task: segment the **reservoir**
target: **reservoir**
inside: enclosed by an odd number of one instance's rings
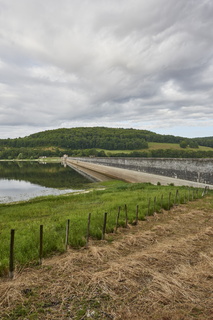
[[[57,195],[79,191],[87,189],[91,183],[91,181],[74,170],[69,167],[65,167],[59,163],[24,162],[0,161],[0,203],[7,203],[25,200],[41,196],[53,195]]]

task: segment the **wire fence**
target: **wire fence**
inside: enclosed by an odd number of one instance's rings
[[[149,216],[156,212],[161,213],[163,208],[165,210],[170,210],[172,206],[177,206],[183,203],[183,204],[197,199],[204,196],[208,193],[208,187],[205,187],[203,191],[199,195],[198,190],[192,190],[188,189],[188,192],[184,192],[184,199],[181,198],[178,188],[173,196],[171,192],[167,195],[162,194],[159,200],[155,195],[154,199],[148,198],[147,209],[144,219]],[[15,264],[15,229],[10,229],[10,239],[9,262],[9,277],[11,280],[14,276]],[[128,212],[128,207],[126,203],[123,207],[124,213],[124,219],[121,220],[121,213],[122,207],[119,205],[117,213],[115,217],[115,221],[114,232],[116,232],[120,226],[127,228],[129,223]],[[38,230],[39,238],[38,261],[39,265],[42,265],[43,255],[43,250],[45,238],[44,235],[44,225],[40,225],[39,232]],[[86,242],[85,247],[89,247],[91,221],[92,217],[91,211],[88,215],[86,231],[86,236],[85,234]],[[69,247],[70,223],[70,218],[65,223],[65,238],[64,245],[66,251]],[[102,235],[101,239],[104,240],[106,235],[107,225],[107,221],[108,213],[104,212],[103,216],[102,231]],[[139,211],[140,207],[137,203],[135,212],[135,216],[131,224],[133,225],[137,225],[139,220]],[[164,204],[166,200],[167,204]]]

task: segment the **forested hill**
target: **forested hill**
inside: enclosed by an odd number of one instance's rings
[[[61,129],[50,130],[33,134],[23,138],[9,139],[0,139],[0,146],[17,147],[37,147],[52,146],[60,148],[77,149],[84,149],[97,148],[111,150],[130,150],[148,148],[147,142],[175,143],[179,143],[183,140],[187,140],[189,143],[196,142],[201,145],[213,147],[213,137],[209,138],[187,139],[181,137],[170,135],[161,135],[147,130],[127,129],[117,128],[95,127],[83,127],[79,128]]]
[[[0,140],[0,144],[6,145],[12,147],[25,147],[52,146],[60,148],[77,149],[85,149],[98,148],[112,150],[123,149],[121,150],[147,148],[147,140],[149,136],[155,135],[154,133],[147,131],[142,130],[126,129],[119,129],[99,127],[89,127],[85,128],[83,127],[81,128],[59,129],[46,131],[37,133],[23,138],[13,139]]]
[[[199,144],[197,145],[209,147],[213,148],[213,136],[210,137],[198,138],[193,139]]]
[[[106,156],[105,150],[123,150],[121,155],[118,151],[117,156],[134,156],[167,157],[213,157],[213,150],[206,151],[206,153],[199,149],[199,145],[213,148],[213,137],[191,139],[170,135],[165,135],[157,134],[153,132],[145,130],[98,127],[81,127],[77,128],[48,130],[30,135],[23,138],[9,139],[0,139],[0,159],[27,158],[36,158],[40,156],[61,156],[65,153],[75,156],[86,156],[90,155],[101,156]],[[168,144],[167,150],[150,150],[149,143],[164,143]],[[179,144],[182,150],[171,150],[171,144]],[[114,152],[112,156],[116,156]],[[124,153],[125,149],[128,152]]]

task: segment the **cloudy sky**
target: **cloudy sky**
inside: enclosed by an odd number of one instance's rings
[[[213,0],[71,0],[0,0],[0,138],[25,136],[32,133],[56,128],[86,126],[102,126],[145,129],[164,134],[171,134],[189,137],[213,136]]]

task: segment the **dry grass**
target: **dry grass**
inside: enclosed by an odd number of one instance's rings
[[[121,229],[114,235],[109,235],[106,241],[91,241],[88,249],[82,249],[78,251],[71,249],[65,254],[45,260],[43,266],[36,268],[17,271],[14,281],[4,279],[0,285],[1,306],[0,319],[86,319],[159,320],[188,320],[192,319],[207,320],[213,320],[213,236],[211,203],[206,203],[213,199],[207,198],[196,202],[196,210],[192,204],[177,207],[170,211],[150,217],[148,221],[140,222],[138,226]]]

